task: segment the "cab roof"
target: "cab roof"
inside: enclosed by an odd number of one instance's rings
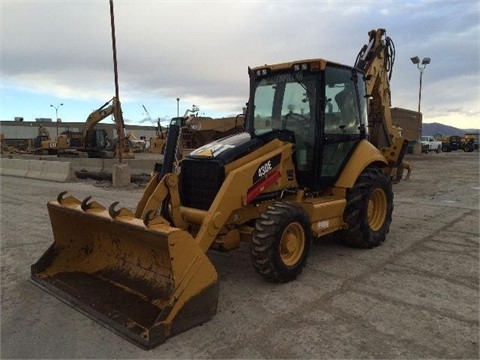
[[[277,71],[285,70],[293,68],[296,64],[300,66],[304,64],[308,64],[310,69],[319,71],[324,70],[327,64],[341,66],[346,66],[341,64],[330,61],[320,58],[316,58],[312,59],[307,59],[281,63],[273,64],[266,64],[262,66],[258,66],[251,69],[254,71],[265,69],[267,69],[274,72]]]

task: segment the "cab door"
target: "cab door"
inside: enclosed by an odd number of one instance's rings
[[[353,151],[360,140],[366,138],[366,125],[367,117],[365,93],[365,86],[362,75],[352,68],[332,67],[327,66],[325,73],[324,104],[322,104],[323,111],[320,116],[323,117],[321,133],[321,152],[319,184],[319,188],[332,185],[338,177]]]

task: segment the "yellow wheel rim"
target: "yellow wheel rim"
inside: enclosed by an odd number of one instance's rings
[[[280,244],[280,256],[283,263],[287,266],[294,266],[301,258],[304,251],[305,245],[305,233],[303,228],[301,224],[296,222],[290,224],[283,232]]]
[[[387,198],[385,192],[380,188],[376,188],[372,193],[370,199],[368,203],[368,222],[370,227],[372,231],[378,231],[382,227],[384,223],[386,218],[387,208]]]

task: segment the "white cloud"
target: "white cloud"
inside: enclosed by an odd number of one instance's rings
[[[442,111],[458,107],[467,118],[476,114],[471,109],[478,105],[478,85],[464,102],[449,94],[449,89],[460,89],[468,83],[478,83],[480,44],[479,13],[471,1],[324,1],[141,1],[115,0],[115,15],[119,75],[122,103],[139,102],[147,98],[171,103],[179,95],[186,102],[196,102],[204,109],[228,113],[238,112],[249,97],[247,67],[304,58],[321,57],[352,66],[360,47],[368,40],[367,33],[371,28],[384,27],[395,42],[397,53],[392,89],[394,105],[416,109],[418,86],[418,72],[408,59],[414,55],[432,57],[432,62],[425,72],[425,111],[431,111],[431,116],[440,116]],[[109,6],[107,1],[93,0],[40,1],[5,1],[1,2],[2,58],[0,74],[5,81],[19,88],[64,98],[79,99],[97,99],[102,102],[114,95]]]

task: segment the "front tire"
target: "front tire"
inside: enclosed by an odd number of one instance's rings
[[[384,242],[389,229],[392,218],[393,206],[393,197],[392,184],[386,175],[381,169],[375,168],[366,168],[359,176],[353,188],[348,191],[347,196],[347,205],[344,214],[344,221],[349,228],[339,231],[334,234],[335,241],[343,245],[359,248],[372,248],[377,246]]]
[[[273,282],[285,283],[293,280],[301,273],[305,265],[311,247],[312,241],[310,222],[307,214],[301,207],[293,203],[287,202],[275,202],[256,220],[255,229],[252,234],[251,251],[251,257],[254,268],[267,280]]]

